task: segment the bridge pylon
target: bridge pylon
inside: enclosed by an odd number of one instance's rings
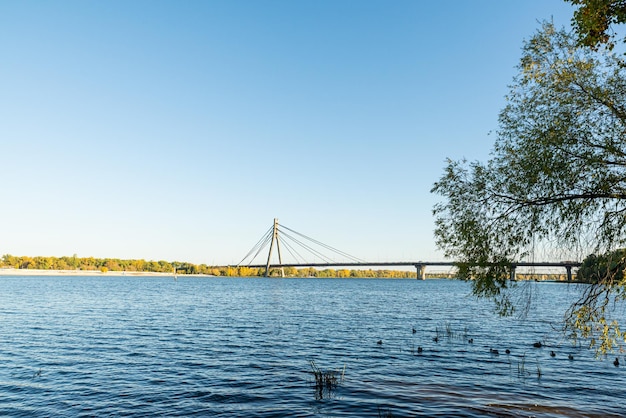
[[[414,265],[416,269],[416,278],[419,280],[425,280],[425,277],[426,265],[421,263],[417,263]]]
[[[282,259],[280,249],[280,244],[278,230],[278,218],[274,218],[274,223],[273,227],[272,238],[268,255],[266,266],[265,277],[269,277],[270,267],[272,253],[274,246],[275,242],[278,254],[279,265],[281,269],[281,277],[284,277],[284,270],[282,266]]]

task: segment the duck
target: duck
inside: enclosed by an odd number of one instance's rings
[[[433,340],[434,342],[438,342],[439,341],[439,337],[434,337]]]
[[[618,367],[619,365],[619,359],[616,357],[613,363],[615,367]]]
[[[569,360],[573,360],[574,358],[575,357],[571,354],[568,354],[568,358]]]
[[[468,341],[469,344],[473,344],[474,341],[473,338],[470,338]]]
[[[417,332],[414,326],[412,329],[412,333],[415,334]]]
[[[490,353],[493,355],[499,355],[499,351],[496,349],[490,348]]]
[[[383,344],[382,340],[378,340],[377,343],[378,345],[382,345]]]
[[[505,352],[506,354],[510,354],[511,353],[510,349],[506,349]]]
[[[542,347],[542,343],[540,342],[535,342],[534,344],[533,342],[533,347],[537,348],[541,348]]]
[[[423,350],[421,346],[418,346],[417,352],[420,354],[421,354]]]
[[[551,351],[550,354],[551,357],[555,357],[556,355],[554,351]]]

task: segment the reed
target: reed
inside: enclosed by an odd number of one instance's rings
[[[518,377],[525,377],[527,373],[525,367],[525,352],[521,357],[521,358],[518,362],[517,369],[518,367]]]
[[[462,331],[456,330],[453,327],[450,322],[445,322],[445,323],[435,328],[435,336],[432,341],[438,342],[444,336],[448,341],[453,340],[467,340],[468,334],[468,328],[464,327]]]
[[[411,346],[410,351],[412,355],[422,354],[423,350],[424,349],[420,346],[416,346],[418,347],[416,348],[414,343],[411,343]]]
[[[310,363],[315,381],[315,385],[316,399],[330,398],[334,396],[335,391],[337,387],[344,380],[346,365],[341,372],[335,370],[329,370],[323,371],[317,366],[314,360],[310,360]]]
[[[389,409],[388,409],[384,411],[379,406],[378,409],[378,417],[381,418],[392,418],[393,416],[393,415]]]
[[[541,379],[542,375],[542,370],[540,366],[539,359],[537,359],[537,378],[540,379]]]

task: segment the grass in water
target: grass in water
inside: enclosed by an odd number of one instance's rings
[[[437,326],[435,329],[435,333],[436,335],[433,341],[438,342],[443,336],[448,340],[467,340],[468,332],[467,326],[462,331],[454,330],[450,322],[446,322],[441,326]]]
[[[532,374],[526,368],[526,354],[524,353],[518,361],[517,366],[517,370],[518,378],[524,379]],[[536,362],[536,373],[537,379],[541,379],[543,375],[539,360],[537,357]]]
[[[389,409],[388,409],[385,411],[382,410],[379,405],[378,410],[378,417],[381,418],[392,418],[393,416],[393,415]]]
[[[313,360],[310,360],[310,363],[315,381],[315,385],[316,399],[318,400],[326,398],[332,398],[339,383],[343,382],[345,371],[345,364],[341,373],[336,370],[330,370],[324,371],[319,368]]]
[[[541,379],[542,375],[542,372],[539,362],[538,358],[537,360],[537,378],[540,379]]]
[[[525,378],[527,374],[525,367],[525,352],[521,357],[521,358],[518,362],[517,369],[518,367],[518,377]]]

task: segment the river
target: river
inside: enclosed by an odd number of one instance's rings
[[[564,311],[580,291],[578,286],[554,283],[531,283],[524,285],[533,295],[533,306],[527,318],[497,318],[487,302],[473,298],[468,283],[446,280],[332,279],[273,279],[166,277],[0,277],[0,416],[131,416],[316,417],[503,416],[520,417],[623,416],[626,384],[626,357],[619,355],[621,366],[613,366],[615,355],[598,361],[587,347],[575,347],[557,330]],[[313,367],[336,380],[336,384],[317,387]],[[539,340],[543,348],[532,347]]]

